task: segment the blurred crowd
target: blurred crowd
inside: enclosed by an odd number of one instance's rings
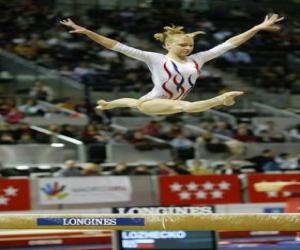
[[[259,172],[299,170],[299,155],[291,155],[283,150],[277,155],[270,149],[265,149],[256,156],[236,162],[243,155],[244,143],[272,143],[299,142],[300,134],[300,124],[280,131],[272,121],[254,125],[249,122],[239,122],[235,127],[224,121],[202,120],[196,125],[202,132],[192,133],[184,128],[184,121],[160,121],[154,120],[145,125],[133,130],[120,131],[111,126],[111,118],[122,114],[133,115],[130,110],[107,112],[88,111],[86,103],[77,104],[66,98],[55,96],[55,91],[45,83],[38,81],[26,93],[28,98],[18,104],[14,98],[0,98],[0,145],[13,144],[48,143],[52,141],[50,137],[34,130],[24,119],[30,117],[43,117],[49,119],[57,117],[70,117],[83,113],[90,113],[89,123],[84,126],[50,124],[45,128],[53,134],[60,134],[83,141],[87,145],[98,145],[97,152],[101,157],[93,162],[80,166],[73,160],[67,161],[62,168],[58,167],[51,170],[52,176],[81,176],[111,174],[119,175],[128,174],[140,175],[161,174],[171,175],[178,174],[230,174],[251,171]],[[153,34],[161,30],[162,26],[179,21],[188,31],[202,30],[206,32],[206,36],[195,43],[195,50],[206,50],[224,41],[231,36],[243,32],[262,20],[267,11],[256,7],[245,10],[240,8],[226,9],[220,8],[199,13],[193,6],[194,0],[181,11],[173,11],[180,6],[180,1],[171,1],[173,6],[163,4],[159,1],[152,1],[152,6],[139,6],[125,10],[103,9],[99,6],[88,9],[84,15],[76,16],[72,13],[64,13],[38,1],[26,1],[13,7],[10,2],[1,3],[0,28],[0,48],[15,54],[46,68],[55,70],[62,75],[73,79],[100,91],[111,91],[116,88],[120,91],[145,92],[152,87],[150,75],[143,64],[102,48],[84,37],[68,33],[65,28],[59,25],[59,20],[70,17],[75,21],[88,28],[124,43],[146,50],[161,51],[160,45],[154,42]],[[300,93],[300,81],[298,69],[300,65],[300,24],[298,15],[293,15],[284,22],[282,32],[272,34],[260,33],[240,49],[227,53],[213,63],[214,66],[234,74],[249,81],[254,85],[275,92],[288,91]],[[105,160],[105,146],[109,143],[128,143],[141,150],[156,148],[168,148],[172,150],[175,164],[162,163],[151,167],[145,165],[129,166],[125,163],[119,163],[107,172],[101,165]],[[203,70],[196,89],[216,92],[224,87],[222,77]],[[200,145],[213,154],[225,153],[228,158],[220,163],[195,159],[195,145]],[[163,142],[156,142],[153,138],[160,138]],[[16,170],[9,175],[19,175]],[[67,113],[62,110],[67,109],[74,112]],[[6,177],[6,170],[0,173]],[[220,135],[227,139],[222,140]]]
[[[187,31],[202,30],[206,32],[205,37],[197,41],[195,50],[206,50],[224,41],[229,37],[245,31],[261,21],[266,13],[262,5],[256,5],[246,9],[240,8],[217,8],[199,13],[193,5],[194,1],[180,11],[174,11],[178,4],[165,5],[156,1],[149,6],[142,5],[124,10],[93,7],[87,10],[85,15],[75,16],[71,13],[64,13],[38,1],[23,1],[25,2],[12,8],[10,1],[2,4],[2,14],[0,18],[1,38],[0,47],[27,59],[31,60],[44,67],[57,70],[63,75],[93,86],[97,90],[111,90],[116,87],[121,90],[129,90],[136,91],[151,88],[151,80],[143,64],[102,48],[84,37],[68,33],[58,22],[63,18],[70,17],[84,26],[114,39],[142,49],[160,51],[160,44],[154,43],[153,34],[161,30],[162,26],[176,22],[180,20],[179,24],[185,26]],[[281,31],[277,33],[259,33],[254,38],[241,48],[227,53],[215,61],[214,65],[224,70],[230,69],[239,76],[249,80],[257,86],[274,91],[291,90],[295,92],[299,91],[299,74],[296,69],[300,67],[300,56],[299,52],[300,38],[300,24],[298,15],[292,16],[280,9],[282,15],[288,15]],[[202,82],[196,87],[214,91],[220,88],[222,81],[221,77],[202,72]],[[293,5],[289,2],[291,11]],[[136,25],[140,22],[144,25]],[[15,29],[9,29],[13,25]]]
[[[252,125],[247,123],[239,123],[236,128],[223,121],[201,121],[195,127],[201,130],[192,132],[184,128],[184,123],[180,122],[177,117],[177,122],[165,120],[158,121],[154,120],[136,129],[120,130],[109,124],[91,122],[83,127],[79,126],[66,124],[62,125],[52,124],[45,128],[53,135],[63,135],[80,140],[88,147],[88,160],[93,161],[94,166],[106,162],[106,145],[109,144],[119,143],[131,145],[137,150],[170,149],[175,163],[178,163],[182,172],[174,171],[166,171],[166,174],[199,173],[240,173],[244,171],[262,172],[275,171],[288,171],[297,170],[299,166],[300,155],[289,153],[283,147],[281,153],[275,153],[272,149],[268,149],[268,143],[272,144],[275,143],[296,142],[295,146],[299,145],[300,125],[293,126],[288,131],[277,132],[276,127],[271,120],[263,124]],[[51,136],[39,132],[31,128],[29,124],[24,123],[14,124],[2,123],[0,127],[0,145],[43,143],[52,143]],[[244,156],[245,146],[250,143],[256,143],[257,147],[261,142],[264,147],[259,154],[246,158]],[[152,171],[150,167],[147,171],[139,171],[148,167],[144,166],[140,166],[138,172],[130,168],[129,172],[124,171],[123,173],[142,173],[152,174],[160,168]],[[197,159],[196,152],[198,147],[203,148],[208,154]],[[225,156],[221,160],[217,160],[213,157],[221,154]],[[197,167],[188,167],[190,162],[196,162]],[[114,169],[110,172],[114,175]],[[293,139],[296,135],[297,141]]]
[[[118,53],[104,49],[84,37],[68,33],[59,23],[62,18],[71,17],[82,25],[114,39],[142,49],[157,51],[162,51],[161,46],[154,42],[153,34],[161,30],[163,25],[174,23],[174,20],[180,20],[179,24],[185,26],[187,31],[202,30],[207,33],[205,38],[197,41],[195,50],[206,50],[234,35],[245,31],[262,20],[266,10],[255,8],[255,13],[249,13],[249,9],[245,10],[234,8],[230,10],[221,8],[199,13],[192,5],[181,11],[175,11],[171,7],[165,8],[156,8],[158,4],[153,1],[153,6],[139,6],[122,10],[106,9],[99,6],[88,9],[84,15],[76,16],[71,13],[63,13],[37,1],[27,1],[23,4],[11,8],[9,1],[2,6],[5,10],[0,18],[1,37],[4,42],[0,43],[2,48],[32,61],[41,66],[59,71],[61,74],[90,85],[96,90],[104,90],[108,91],[117,88],[122,91],[130,91],[148,90],[151,86],[151,80],[144,65],[138,62],[119,55]],[[284,24],[284,29],[279,33],[269,34],[261,33],[240,49],[228,53],[216,60],[214,64],[224,70],[231,68],[233,72],[242,77],[248,78],[258,86],[272,90],[289,89],[296,90],[299,83],[299,75],[296,70],[299,65],[299,20],[293,17]],[[222,87],[222,77],[203,71],[200,80],[202,84],[196,84],[197,88],[213,91]],[[13,31],[9,29],[12,24],[15,26]],[[144,25],[135,25],[142,22]]]

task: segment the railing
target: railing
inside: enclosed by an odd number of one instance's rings
[[[224,120],[228,123],[234,127],[238,126],[237,125],[237,122],[235,117],[232,115],[219,111],[213,109],[209,109],[211,110],[205,111],[213,115],[214,116],[220,117],[222,119],[220,120]]]
[[[56,134],[46,129],[36,126],[30,126],[30,128],[41,133],[51,136],[51,140],[52,144],[58,143],[60,139],[61,140],[64,142],[66,142],[76,146],[77,148],[78,161],[82,163],[86,162],[87,161],[86,150],[84,143],[81,141],[70,137],[59,134]]]
[[[252,106],[258,109],[259,110],[264,110],[275,116],[279,116],[290,117],[298,118],[300,121],[300,115],[296,114],[292,112],[280,109],[264,104],[258,102],[254,102],[253,101]]]
[[[35,63],[17,56],[6,51],[1,51],[0,62],[2,70],[5,70],[11,73],[14,77],[12,80],[14,81],[13,85],[8,85],[9,92],[14,93],[18,88],[22,89],[31,87],[33,82],[40,80],[44,82],[55,90],[57,96],[62,96],[74,98],[82,99],[84,95],[84,86],[80,83],[67,77],[62,76],[57,70],[52,70],[36,65]]]
[[[190,130],[191,130],[202,133],[203,132],[207,132],[209,131],[202,128],[192,125],[184,125],[184,127]],[[213,133],[213,135],[214,137],[219,139],[223,141],[231,140],[235,140],[230,137],[215,133]]]
[[[64,160],[64,152],[60,149],[64,144],[42,144],[32,143],[29,144],[0,145],[0,160],[1,164],[7,168],[17,166],[21,168],[22,167],[30,165],[30,166],[35,165],[35,166],[54,165],[61,164]]]
[[[144,135],[144,138],[148,139],[155,142],[159,143],[170,144],[167,141],[153,136],[148,135]],[[111,124],[111,127],[115,129],[123,132],[127,132],[129,129],[121,125],[115,124]]]

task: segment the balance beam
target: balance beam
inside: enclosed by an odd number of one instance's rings
[[[193,231],[197,230],[238,231],[300,231],[300,213],[282,214],[261,214],[258,213],[254,214],[84,214],[0,214],[0,229],[81,229],[116,230],[189,230]]]

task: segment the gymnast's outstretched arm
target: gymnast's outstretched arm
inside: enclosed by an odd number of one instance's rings
[[[279,17],[279,15],[277,14],[274,14],[270,15],[266,15],[266,16],[263,22],[255,26],[249,30],[239,35],[233,37],[227,40],[227,41],[237,47],[249,40],[251,38],[258,32],[263,30],[268,31],[272,31],[272,32],[281,30],[280,29],[280,25],[279,27],[276,23],[279,22],[285,18],[283,17]]]
[[[119,42],[96,33],[76,24],[70,19],[68,17],[68,19],[60,21],[60,23],[68,27],[72,27],[70,28],[74,29],[69,32],[72,33],[77,33],[84,34],[97,43],[105,47],[105,48],[119,52],[127,56],[144,62],[148,65],[152,59],[153,61],[158,54],[158,53],[149,52],[133,48]]]
[[[204,63],[215,58],[220,56],[225,53],[229,50],[233,49],[239,46],[247,41],[251,38],[258,32],[262,30],[271,31],[276,31],[280,30],[280,28],[276,23],[284,19],[283,17],[279,17],[278,14],[271,14],[273,15],[268,15],[266,16],[264,21],[245,32],[236,36],[233,37],[227,40],[223,43],[209,50],[196,53],[196,54],[191,55],[197,60],[198,57],[202,58],[199,60]]]
[[[108,49],[112,49],[118,42],[117,41],[106,37],[96,33],[83,27],[76,24],[70,19],[68,17],[68,19],[60,21],[60,23],[68,27],[72,27],[70,28],[74,29],[69,32],[72,33],[76,33],[83,34],[87,36],[94,41],[99,44],[103,46]]]

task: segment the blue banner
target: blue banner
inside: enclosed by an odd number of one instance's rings
[[[78,218],[74,217],[71,217],[67,218],[37,218],[37,225],[40,226],[144,226],[145,222],[145,218],[112,218],[90,217],[86,217]]]

